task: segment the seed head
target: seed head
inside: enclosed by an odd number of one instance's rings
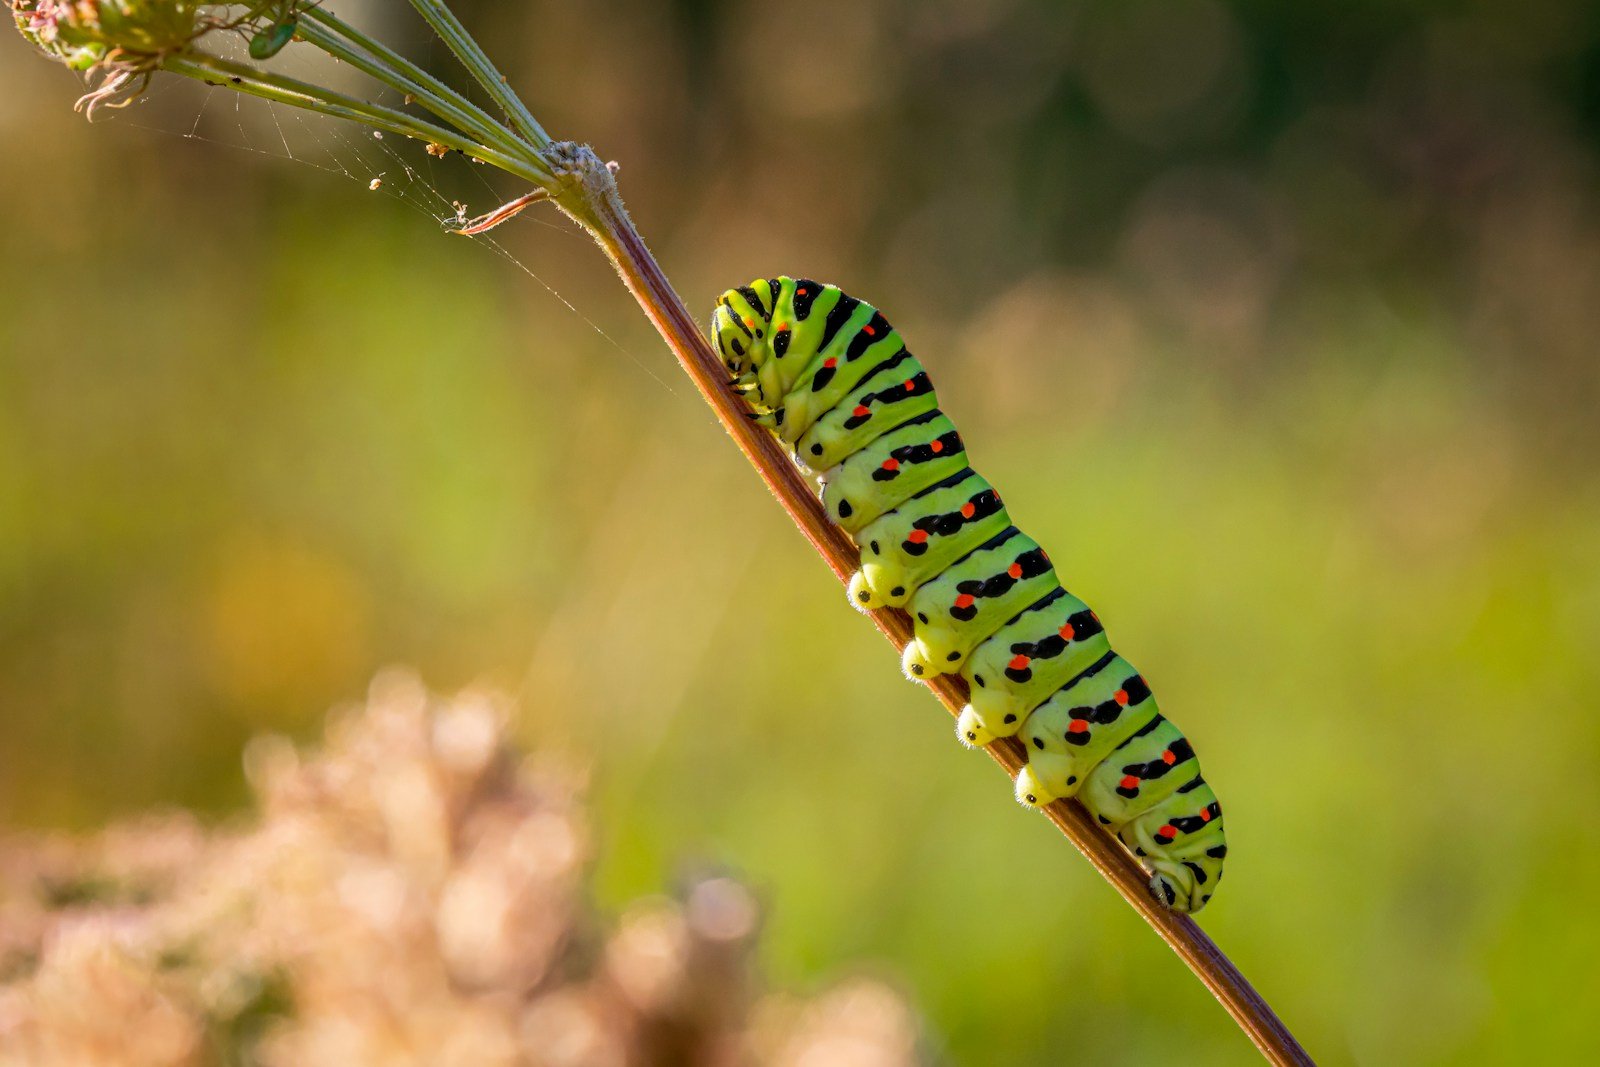
[[[145,70],[153,69],[163,57],[186,47],[210,25],[201,16],[201,5],[193,0],[9,0],[20,32],[48,54],[76,70],[87,70],[113,63],[121,67],[142,65]]]
[[[166,59],[191,49],[200,37],[216,30],[232,30],[263,33],[293,29],[295,17],[305,0],[273,0],[246,5],[205,4],[195,0],[7,0],[19,31],[47,55],[72,69],[89,73],[93,90],[78,101],[78,108],[92,114],[99,106],[122,106],[138,95]],[[243,9],[236,17],[228,17],[229,6]]]

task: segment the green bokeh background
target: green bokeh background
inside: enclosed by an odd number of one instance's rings
[[[1600,627],[1600,12],[1582,0],[1314,5],[1218,0],[768,4],[610,0],[599,6],[458,4],[545,125],[616,158],[634,216],[695,310],[731,284],[781,271],[832,280],[884,307],[931,370],[978,461],[1192,736],[1229,814],[1230,870],[1203,923],[1326,1064],[1585,1062],[1600,1053],[1596,1034]],[[178,84],[93,127],[72,115],[73,77],[0,39],[0,549],[0,817],[14,825],[84,827],[147,805],[184,804],[222,815],[244,802],[240,745],[264,728],[306,737],[385,663],[415,663],[436,688],[486,681],[521,695],[523,736],[592,766],[603,901],[657,891],[688,863],[725,864],[758,885],[770,909],[765,961],[774,982],[802,987],[862,966],[897,980],[925,1012],[934,1054],[962,1063],[1248,1063],[1250,1047],[1179,963],[1043,820],[1017,809],[993,765],[956,747],[944,712],[910,684],[743,464],[595,251],[550,212],[495,235],[533,273],[436,227],[437,191],[482,211],[516,188],[389,143]],[[340,11],[446,67],[398,3],[368,1]]]

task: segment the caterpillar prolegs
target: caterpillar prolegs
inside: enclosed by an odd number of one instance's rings
[[[1020,734],[1030,759],[1015,783],[1018,801],[1033,807],[1074,795],[1148,867],[1153,895],[1176,911],[1196,911],[1209,900],[1222,873],[1226,847],[1220,807],[1186,738],[1159,710],[1144,679],[1110,647],[1097,615],[1063,587],[1045,550],[1016,528],[994,488],[970,467],[962,438],[940,408],[926,372],[878,310],[833,286],[783,277],[754,281],[721,296],[712,325],[718,351],[754,419],[792,447],[800,464],[821,478],[824,508],[861,548],[861,567],[849,583],[850,600],[862,610],[904,607],[914,619],[914,638],[904,651],[903,668],[913,679],[958,671],[970,684],[971,700],[957,721],[958,735],[969,747]]]

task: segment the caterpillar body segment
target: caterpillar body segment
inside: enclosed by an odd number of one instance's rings
[[[902,667],[912,679],[956,671],[974,647],[994,634],[1009,619],[1059,585],[1046,553],[1039,545],[1011,525],[992,539],[950,566],[935,578],[919,587],[907,607],[916,622],[913,639],[907,644]]]
[[[957,720],[958,736],[971,746],[1018,734],[1030,758],[1016,782],[1019,802],[1036,807],[1074,795],[1146,865],[1155,897],[1176,911],[1196,911],[1209,900],[1221,875],[1226,846],[1220,807],[1182,733],[1162,715],[1141,675],[1113,651],[1096,613],[1062,587],[1046,551],[1016,528],[997,492],[969,466],[964,441],[940,408],[926,371],[880,311],[830,285],[780,276],[753,281],[721,296],[711,324],[715,346],[751,416],[791,447],[798,463],[820,478],[823,507],[861,548],[861,566],[848,585],[851,603],[862,610],[904,606],[915,625],[901,665],[913,679],[958,671],[970,685],[971,701]]]
[[[1035,707],[1111,650],[1102,625],[1089,607],[1058,585],[975,649],[961,671],[971,685],[969,710],[985,745],[995,738],[1015,735]]]
[[[1106,818],[1111,825],[1124,825],[1156,808],[1181,789],[1201,781],[1198,762],[1190,745],[1175,725],[1158,715],[1096,767],[1084,783],[1082,798],[1091,811]]]
[[[967,469],[964,446],[951,421],[936,409],[887,432],[821,475],[822,501],[830,517],[854,536],[872,521],[947,478]]]
[[[910,499],[917,507],[902,506],[888,512],[861,529],[856,537],[863,549],[861,570],[863,589],[857,592],[856,600],[866,609],[904,606],[910,598],[910,590],[918,588],[1011,524],[998,496],[984,479],[967,468]]]
[[[1160,714],[1153,696],[1136,669],[1112,652],[1054,693],[1032,713],[1019,735],[1029,754],[1027,773],[1018,777],[1017,794],[1019,801],[1029,806],[1041,806],[1059,798],[1075,796],[1092,771]]]
[[[796,443],[796,457],[803,465],[820,470],[831,468],[885,432],[885,428],[899,425],[913,418],[937,410],[937,400],[926,373],[909,353],[880,363],[877,369],[862,378],[855,389],[804,431]]]

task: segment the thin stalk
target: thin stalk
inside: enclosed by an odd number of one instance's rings
[[[534,147],[543,149],[551,145],[551,139],[517,95],[508,88],[507,81],[447,5],[437,0],[410,0],[413,6],[480,85],[505,112],[514,130]]]
[[[363,124],[387,132],[453,148],[542,186],[551,180],[551,174],[534,157],[512,155],[468,139],[456,131],[426,121],[406,113],[318,86],[203,53],[192,52],[169,56],[163,63],[161,69],[211,83],[221,82],[240,92]]]
[[[742,403],[727,387],[725,368],[629,219],[610,173],[591,151],[558,144],[567,157],[559,162],[578,178],[555,200],[595,237],[646,314],[732,438],[800,530],[841,582],[847,582],[859,563],[859,551],[843,531],[829,520],[813,489],[770,433],[749,421]],[[1148,876],[1126,849],[1098,826],[1092,816],[1076,801],[1056,801],[1043,810],[1050,820],[1178,955],[1225,1008],[1269,1062],[1287,1067],[1314,1064],[1292,1034],[1238,969],[1189,916],[1161,907],[1148,891]],[[911,619],[902,610],[879,610],[869,616],[899,651],[912,637]],[[957,716],[969,697],[965,683],[955,675],[942,675],[928,685],[951,713]],[[1008,737],[989,746],[986,751],[1014,779],[1027,759],[1018,741]]]
[[[400,92],[413,96],[418,103],[436,116],[487,144],[513,155],[526,154],[527,148],[505,126],[438,79],[391,49],[319,7],[303,9],[298,35],[309,43]]]

